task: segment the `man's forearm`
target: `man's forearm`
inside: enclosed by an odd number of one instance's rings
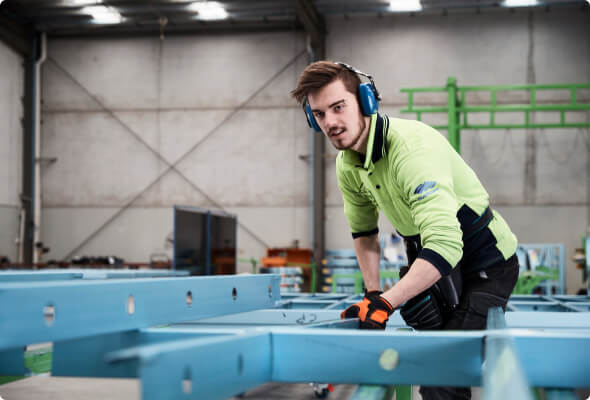
[[[376,290],[380,290],[379,268],[380,258],[380,246],[377,234],[369,236],[364,236],[354,239],[354,246],[357,257],[362,273],[366,289],[369,291]]]
[[[389,290],[381,295],[395,308],[430,287],[441,278],[440,272],[429,262],[421,258],[417,258],[405,276]]]

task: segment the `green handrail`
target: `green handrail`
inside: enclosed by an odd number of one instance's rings
[[[590,102],[579,103],[579,91],[590,89],[590,83],[554,84],[499,85],[489,86],[470,86],[458,87],[455,78],[449,76],[446,87],[405,88],[400,91],[408,94],[408,107],[401,110],[402,113],[415,113],[418,120],[422,120],[422,115],[426,113],[448,113],[447,125],[431,125],[436,129],[448,131],[449,142],[460,154],[460,129],[520,129],[543,128],[590,128],[590,122],[566,122],[566,112],[590,110]],[[441,106],[415,106],[415,93],[434,93],[437,92],[447,92],[447,105]],[[497,104],[497,93],[503,91],[528,91],[528,104]],[[538,104],[537,95],[539,91],[568,91],[569,102],[549,104]],[[523,121],[518,123],[496,123],[496,113],[503,112],[524,112]],[[468,92],[481,92],[490,96],[490,105],[467,105],[467,96]],[[559,112],[559,121],[539,123],[532,121],[530,113],[541,113],[544,112]],[[489,123],[483,123],[475,124],[469,123],[468,113],[489,113]]]

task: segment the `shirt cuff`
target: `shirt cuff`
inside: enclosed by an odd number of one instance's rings
[[[418,255],[417,258],[421,258],[429,262],[434,265],[434,266],[441,274],[443,276],[450,274],[453,268],[441,255],[436,252],[432,250],[427,248],[423,248]]]
[[[378,233],[379,232],[378,228],[376,228],[374,229],[369,231],[359,232],[353,232],[352,235],[353,239],[354,239],[365,236],[371,236]]]

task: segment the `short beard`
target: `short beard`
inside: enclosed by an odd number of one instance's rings
[[[357,136],[351,144],[347,146],[337,146],[335,143],[334,146],[337,150],[345,150],[350,149],[354,147],[358,144],[362,137],[362,133],[363,133],[366,127],[365,117],[361,114],[361,118],[360,118],[358,135]]]

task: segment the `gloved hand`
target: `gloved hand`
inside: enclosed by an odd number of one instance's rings
[[[362,301],[354,304],[350,306],[341,313],[341,319],[358,318],[362,309],[365,315],[368,310],[368,306],[370,299],[381,296],[382,291],[378,290],[373,291],[365,291],[365,295]]]
[[[384,298],[380,296],[377,296],[370,299],[367,308],[367,312],[359,311],[360,329],[379,329],[384,330],[389,317],[393,314],[394,310],[393,306]]]

